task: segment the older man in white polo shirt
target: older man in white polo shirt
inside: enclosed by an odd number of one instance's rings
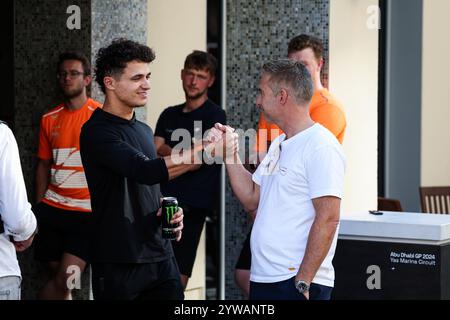
[[[334,280],[334,271],[332,263],[336,245],[342,195],[345,164],[345,157],[341,146],[332,133],[311,119],[309,113],[309,106],[313,92],[313,86],[310,74],[301,63],[287,60],[270,61],[264,65],[259,84],[256,103],[268,120],[278,125],[285,133],[272,142],[268,154],[252,176],[237,159],[237,164],[226,164],[231,185],[234,192],[248,212],[257,211],[251,238],[252,264],[251,268],[250,299],[267,300],[300,300],[304,299],[321,300],[330,299]],[[234,129],[217,124],[215,129],[225,132]]]

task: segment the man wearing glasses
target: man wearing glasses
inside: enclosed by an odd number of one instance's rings
[[[80,155],[79,139],[81,128],[90,117],[95,109],[102,105],[87,96],[87,88],[92,80],[89,60],[83,54],[75,52],[68,52],[60,55],[57,67],[57,76],[60,88],[65,101],[44,115],[41,120],[39,141],[38,160],[36,176],[36,206],[35,210],[40,228],[40,232],[36,239],[35,255],[37,260],[47,263],[50,277],[48,281],[40,291],[38,295],[39,299],[71,299],[71,289],[68,285],[67,281],[75,268],[82,272],[86,265],[86,257],[88,244],[86,235],[88,222],[91,216],[90,196]]]

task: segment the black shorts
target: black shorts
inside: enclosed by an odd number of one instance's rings
[[[121,263],[113,264],[109,263],[105,264],[92,263],[92,283],[93,295],[95,300],[184,300],[184,293],[175,259],[173,256],[172,258],[160,262],[136,264]]]
[[[181,274],[191,277],[192,271],[196,256],[197,249],[203,228],[206,216],[210,214],[210,211],[206,209],[198,208],[183,204],[178,205],[183,208],[184,219],[183,220],[184,229],[183,227],[182,237],[180,241],[172,241],[172,245],[178,266]]]
[[[251,270],[251,249],[250,244],[251,232],[251,228],[243,244],[240,255],[237,262],[235,266],[235,269]]]
[[[34,241],[34,245],[35,259],[43,262],[60,261],[62,257],[63,253],[68,253],[78,257],[85,261],[88,261],[88,251],[89,247],[88,234],[89,223],[92,217],[92,213],[88,212],[72,211],[60,209],[41,202],[32,209],[36,216],[39,230]]]

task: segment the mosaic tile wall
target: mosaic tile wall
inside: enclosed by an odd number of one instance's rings
[[[90,56],[90,0],[15,0],[15,32],[14,36],[15,58],[15,134],[19,145],[23,170],[30,201],[34,204],[34,181],[40,117],[43,113],[59,104],[61,100],[57,89],[56,72],[56,64],[60,53],[67,50],[79,50]],[[42,285],[41,268],[33,259],[33,251],[29,250],[19,256],[23,276],[22,291],[23,299],[35,299],[37,291]],[[77,5],[80,9],[81,29],[68,30],[66,22],[70,15],[65,12],[70,5]],[[88,286],[85,276],[83,283],[84,290],[75,294],[81,298],[88,294]]]
[[[259,114],[255,107],[256,87],[262,64],[269,59],[286,57],[288,41],[294,36],[303,33],[313,34],[323,40],[326,47],[328,47],[329,9],[329,0],[260,0],[256,1],[234,0],[227,0],[227,61],[227,120],[232,127],[245,129],[256,128]],[[234,267],[249,228],[249,224],[246,214],[232,193],[227,182],[226,204],[226,299],[243,299],[241,293],[234,283]],[[325,83],[327,78],[327,70],[323,70]]]
[[[79,50],[89,56],[115,37],[121,36],[130,38],[145,43],[146,39],[147,0],[44,0],[15,0],[15,58],[15,133],[19,146],[24,174],[30,201],[34,199],[34,181],[40,117],[44,112],[60,103],[61,99],[58,93],[55,72],[57,59],[60,52],[68,50]],[[42,285],[43,278],[38,276],[43,269],[32,259],[33,251],[29,250],[19,256],[23,275],[23,299],[35,299],[37,291]],[[66,25],[67,19],[72,15],[67,13],[67,8],[72,5],[77,5],[80,9],[81,29],[69,30]],[[89,298],[89,285],[87,274],[82,281],[82,290],[75,291],[74,297],[81,299]],[[99,101],[103,101],[103,97],[95,84],[92,89],[92,96]],[[139,119],[145,119],[145,107],[139,110]]]
[[[147,0],[92,0],[92,34],[91,38],[92,48],[92,64],[94,65],[95,56],[99,49],[109,44],[113,39],[123,37],[145,44],[147,41]],[[94,84],[92,92],[93,97],[100,101],[104,100],[103,94],[97,84]],[[137,118],[142,121],[146,121],[146,108],[140,108],[136,110]]]

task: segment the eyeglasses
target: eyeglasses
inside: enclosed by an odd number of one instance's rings
[[[83,74],[85,73],[77,71],[73,71],[67,72],[64,71],[62,72],[57,73],[57,78],[60,79],[64,79],[68,76],[72,79],[76,78],[81,75],[85,75]]]

